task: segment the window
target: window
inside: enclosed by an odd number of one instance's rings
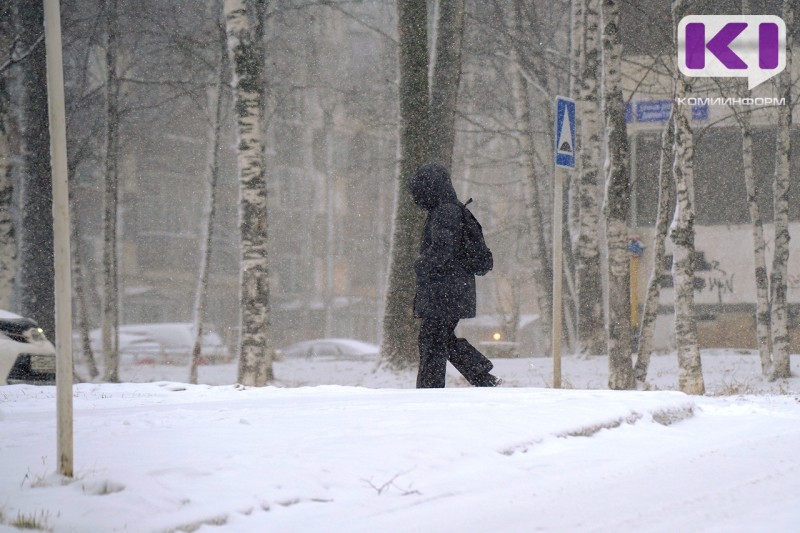
[[[694,177],[696,220],[697,225],[726,225],[749,224],[750,218],[743,172],[741,133],[736,126],[712,129],[695,137],[694,154]],[[655,222],[658,199],[658,169],[660,153],[660,135],[642,135],[637,142],[637,172],[635,177],[636,217],[639,226],[652,226]],[[757,198],[763,222],[771,222],[773,215],[773,188],[776,132],[774,128],[760,128],[753,131],[753,161],[757,192]],[[800,155],[794,150],[790,173],[789,216],[792,221],[800,220]],[[800,131],[794,131],[792,135],[793,145],[800,142]],[[668,170],[668,179],[672,179],[671,166]]]

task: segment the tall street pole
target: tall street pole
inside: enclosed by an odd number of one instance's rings
[[[73,416],[72,393],[73,378],[72,355],[72,337],[70,231],[65,112],[62,53],[61,23],[59,0],[44,0],[44,15],[46,46],[47,80],[53,197],[54,250],[55,274],[55,333],[57,360],[56,369],[57,404],[57,445],[58,473],[67,477],[73,477],[74,466],[73,449]]]

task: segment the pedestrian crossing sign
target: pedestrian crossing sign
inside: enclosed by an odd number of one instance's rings
[[[575,120],[576,110],[574,100],[564,97],[556,96],[556,116],[554,138],[555,136],[555,162],[556,166],[571,168],[575,168]]]

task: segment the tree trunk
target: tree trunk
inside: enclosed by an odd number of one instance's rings
[[[14,192],[18,216],[15,225],[18,247],[18,264],[25,267],[17,269],[16,288],[17,311],[24,316],[35,319],[50,339],[54,341],[55,321],[52,197],[52,184],[50,162],[47,94],[43,89],[46,85],[45,49],[43,43],[33,46],[43,31],[43,4],[39,2],[16,1],[11,11],[16,24],[16,33],[19,37],[18,48],[31,51],[25,60],[15,65],[15,83],[10,92],[14,98],[13,107],[18,110],[20,137],[20,152],[14,163]]]
[[[223,101],[226,82],[223,78],[225,73],[225,67],[227,55],[227,37],[224,26],[221,22],[216,25],[219,33],[219,41],[220,45],[217,84],[214,93],[209,95],[209,101],[213,110],[209,117],[211,121],[209,135],[210,144],[209,165],[209,178],[203,224],[201,231],[201,252],[199,273],[195,297],[194,315],[194,324],[195,342],[192,350],[189,381],[193,384],[197,384],[198,376],[198,367],[201,361],[202,349],[203,329],[206,318],[209,284],[210,266],[216,208],[216,200],[217,186],[219,179],[219,154],[221,142],[221,132]]]
[[[397,0],[398,17],[399,93],[400,117],[400,166],[394,212],[394,216],[381,352],[383,359],[393,368],[409,368],[418,362],[417,341],[418,325],[413,316],[413,305],[416,283],[413,265],[416,258],[424,220],[423,212],[414,205],[409,188],[409,180],[418,167],[429,159],[429,118],[427,27],[427,10],[425,0]]]
[[[17,246],[12,215],[13,184],[11,170],[11,156],[8,144],[8,125],[5,117],[0,117],[0,308],[9,310],[12,306],[15,279],[17,268]]]
[[[553,276],[551,254],[545,227],[540,191],[536,184],[544,178],[536,173],[537,165],[535,159],[535,135],[532,128],[530,102],[530,94],[518,60],[518,51],[512,47],[509,52],[511,59],[510,63],[513,70],[511,74],[512,102],[515,118],[515,128],[519,133],[518,141],[522,158],[524,206],[529,232],[532,238],[531,247],[531,267],[536,288],[537,305],[540,318],[541,338],[550,339],[546,348],[548,354],[551,350],[553,291]],[[511,22],[513,35],[519,36],[521,32],[519,12]]]
[[[670,210],[672,205],[671,182],[668,175],[668,170],[672,165],[674,142],[674,124],[671,116],[662,134],[660,159],[659,163],[658,178],[659,189],[656,222],[653,233],[653,263],[648,285],[646,298],[642,315],[637,358],[634,370],[635,377],[638,382],[643,384],[646,379],[653,348],[653,341],[660,297],[661,279],[664,274],[665,242],[669,228]]]
[[[229,55],[234,74],[233,82],[237,123],[237,153],[240,190],[239,217],[241,241],[240,274],[240,336],[238,382],[248,386],[263,386],[273,378],[272,369],[273,350],[270,328],[269,281],[267,246],[267,200],[264,139],[264,52],[261,43],[254,38],[244,0],[224,0],[224,7]]]
[[[794,25],[794,10],[792,0],[783,0],[783,19],[787,27],[786,46],[786,68],[780,75],[780,87],[786,102],[778,108],[778,119],[775,173],[773,188],[774,196],[774,251],[772,269],[770,277],[771,307],[771,325],[773,356],[773,369],[771,379],[789,378],[791,374],[790,367],[789,340],[787,320],[787,269],[789,257],[788,203],[791,149],[792,101],[791,102],[792,32]]]
[[[578,298],[578,332],[580,352],[585,355],[604,354],[606,347],[602,288],[601,259],[599,245],[600,215],[597,184],[601,154],[601,128],[599,122],[599,101],[600,54],[598,34],[599,22],[599,0],[587,0],[584,11],[585,25],[585,47],[578,101],[582,114],[581,155],[581,167],[578,191],[580,216],[576,252],[576,279]]]
[[[586,18],[586,0],[571,0],[571,9],[569,93],[569,97],[576,101],[575,132],[575,153],[581,153],[585,148],[583,136],[583,107],[580,102],[582,87],[582,72],[585,64]],[[570,252],[573,260],[577,260],[577,251],[580,228],[581,209],[580,200],[580,178],[582,174],[582,158],[576,158],[575,169],[567,174],[568,182],[568,229],[567,234],[569,238]],[[578,265],[573,261],[574,267]]]
[[[742,138],[743,171],[746,187],[750,218],[751,219],[754,250],[754,274],[756,290],[756,335],[763,375],[767,376],[771,368],[769,286],[769,280],[766,265],[765,248],[766,244],[764,239],[763,222],[757,200],[757,184],[754,173],[752,132],[749,113],[745,112],[740,116],[740,126]]]
[[[431,159],[441,162],[446,168],[452,170],[452,157],[455,140],[455,119],[462,66],[461,57],[464,23],[464,0],[438,0],[438,16],[435,24],[436,30],[436,46],[431,87],[430,116],[431,135],[430,142]]]
[[[676,206],[670,233],[674,248],[672,270],[674,285],[675,332],[679,366],[679,389],[688,394],[705,394],[701,359],[697,339],[696,325],[693,308],[694,302],[694,259],[695,251],[693,171],[693,139],[689,121],[691,110],[690,106],[678,106],[673,114],[675,134],[675,157],[673,165],[673,172],[676,194]],[[672,7],[674,30],[686,11],[686,0],[674,0]],[[686,96],[686,82],[683,74],[677,74],[675,101]]]
[[[602,12],[603,24],[603,55],[604,107],[609,166],[606,182],[605,205],[607,232],[609,287],[608,345],[609,363],[609,389],[633,389],[634,385],[631,351],[631,323],[629,297],[630,265],[627,249],[627,223],[630,200],[629,148],[625,118],[625,106],[621,86],[621,45],[619,31],[619,0],[603,0]]]
[[[106,108],[107,128],[105,169],[104,222],[103,273],[104,285],[102,327],[102,347],[104,358],[104,381],[119,382],[118,326],[119,320],[118,263],[117,223],[118,219],[118,168],[119,146],[119,84],[117,76],[118,38],[117,0],[105,0],[107,37],[106,52],[107,77],[106,82]]]
[[[743,176],[745,181],[748,205],[752,229],[754,252],[754,277],[756,289],[756,337],[762,369],[762,374],[767,377],[772,369],[771,352],[770,314],[769,291],[769,279],[766,264],[765,250],[766,244],[764,239],[763,222],[757,201],[758,193],[758,182],[755,177],[753,161],[753,150],[751,120],[750,113],[746,111],[742,113],[736,113],[742,137]],[[742,0],[742,15],[751,15],[749,0]],[[748,96],[746,81],[742,85],[743,96]]]
[[[84,264],[78,228],[77,216],[72,216],[71,221],[71,240],[73,251],[73,262],[72,266],[75,301],[82,351],[88,365],[90,378],[94,379],[99,376],[99,372],[91,344],[89,319],[86,292],[86,283],[84,273]],[[74,176],[73,171],[69,174]]]

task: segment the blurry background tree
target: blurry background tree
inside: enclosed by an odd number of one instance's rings
[[[121,117],[119,106],[120,90],[118,70],[119,38],[119,21],[117,11],[117,0],[104,0],[103,6],[106,35],[105,47],[106,57],[106,79],[105,83],[106,95],[106,128],[104,202],[103,288],[102,343],[105,366],[104,380],[114,382],[119,381],[119,313],[118,230],[119,175],[118,170],[120,153],[119,148],[119,133]]]
[[[216,1],[210,0],[208,4],[210,14],[217,13],[218,57],[216,58],[218,65],[215,78],[210,80],[213,85],[208,88],[209,111],[208,116],[208,180],[205,209],[201,222],[200,261],[193,316],[195,338],[191,356],[189,379],[190,383],[196,384],[198,379],[198,367],[202,360],[203,341],[208,311],[209,282],[216,213],[218,185],[220,177],[220,155],[225,104],[229,97],[226,90],[230,76],[227,70],[228,62],[227,34],[220,7]]]
[[[8,87],[12,108],[16,111],[18,144],[12,151],[13,205],[17,206],[13,219],[18,251],[18,264],[25,266],[16,270],[15,296],[16,308],[20,314],[35,319],[51,339],[54,333],[54,282],[51,184],[45,64],[45,50],[42,44],[43,30],[43,3],[15,0],[11,5],[15,34],[12,44],[12,60],[17,59],[11,69],[11,82]]]
[[[792,145],[791,131],[793,103],[791,74],[795,4],[794,0],[783,0],[782,18],[789,29],[786,39],[786,68],[778,77],[778,94],[785,99],[785,104],[778,108],[778,121],[776,147],[776,159],[773,189],[774,199],[774,247],[772,269],[770,277],[771,326],[773,359],[772,379],[787,378],[791,376],[787,307],[789,244],[789,197]]]
[[[0,50],[9,52],[0,53],[0,308],[10,309],[12,303],[16,273],[17,247],[12,219],[12,205],[13,187],[11,157],[11,130],[15,127],[9,99],[8,82],[8,73],[12,65],[25,55],[25,51],[18,50],[12,44],[17,41],[12,16],[13,3],[5,3],[0,9]]]

